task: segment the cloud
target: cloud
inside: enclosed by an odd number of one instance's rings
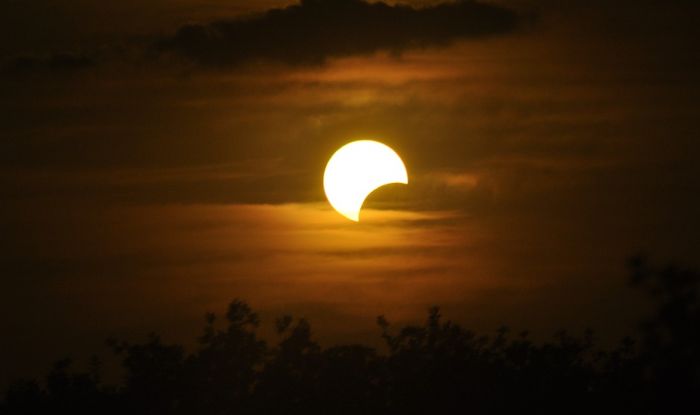
[[[519,20],[517,14],[502,7],[465,0],[422,8],[415,8],[405,5],[390,5],[381,2],[371,3],[361,0],[302,0],[300,4],[278,9],[272,9],[259,15],[204,24],[192,24],[180,28],[175,35],[157,42],[156,50],[187,58],[202,65],[213,66],[234,65],[252,61],[270,61],[291,64],[320,64],[329,58],[368,54],[380,51],[400,52],[408,49],[444,45],[456,40],[511,32],[516,28]]]
[[[0,67],[0,73],[13,76],[20,75],[43,74],[67,75],[95,66],[95,61],[91,58],[81,54],[61,53],[44,57],[28,56],[19,57],[9,61]]]

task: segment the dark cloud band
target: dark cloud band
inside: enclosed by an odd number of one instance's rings
[[[281,9],[272,9],[260,15],[239,19],[183,26],[172,37],[161,40],[156,47],[159,51],[184,57],[204,65],[217,66],[234,65],[251,61],[272,61],[290,64],[319,64],[330,58],[365,54],[381,51],[400,52],[407,49],[443,45],[455,40],[511,32],[517,27],[518,17],[514,12],[497,6],[470,1],[461,1],[423,8],[415,8],[404,5],[391,6],[384,3],[370,3],[360,0],[303,0],[300,4]]]
[[[94,66],[95,62],[90,58],[84,55],[80,55],[64,53],[43,57],[35,57],[25,56],[14,59],[0,65],[0,74],[7,75],[51,74],[68,74]]]

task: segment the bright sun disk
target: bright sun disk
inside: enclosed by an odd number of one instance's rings
[[[408,184],[407,172],[404,163],[396,152],[389,147],[379,142],[370,140],[361,140],[349,143],[337,150],[330,159],[326,167],[324,175],[324,189],[329,202],[340,214],[355,222],[359,221],[360,210],[367,196],[378,188],[388,184],[397,183]]]

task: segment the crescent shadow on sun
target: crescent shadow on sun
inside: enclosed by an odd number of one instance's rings
[[[395,182],[390,182],[382,184],[367,192],[361,202],[358,210],[357,219],[359,222],[359,219],[362,214],[363,209],[367,208],[366,203],[371,197],[371,196],[391,188],[396,188],[400,185],[404,186],[408,185],[408,181],[403,182],[401,181],[393,181]]]

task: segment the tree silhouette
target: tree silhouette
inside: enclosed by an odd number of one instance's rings
[[[633,285],[646,291],[657,303],[657,313],[642,323],[643,353],[640,357],[645,369],[644,375],[649,381],[649,393],[653,398],[650,404],[658,411],[664,410],[674,412],[678,412],[695,404],[700,390],[700,360],[697,355],[700,350],[700,304],[698,300],[698,285],[700,281],[700,273],[696,270],[669,265],[659,267],[649,263],[648,259],[642,255],[630,259]]]
[[[699,273],[693,269],[654,265],[640,255],[630,261],[632,286],[649,294],[655,301],[657,311],[640,326],[639,343],[628,337],[612,350],[599,350],[591,330],[578,337],[559,330],[552,340],[540,343],[530,341],[527,331],[514,334],[504,326],[492,336],[482,336],[442,317],[437,307],[431,308],[424,324],[394,328],[384,316],[376,320],[387,347],[386,354],[356,343],[323,349],[314,339],[309,322],[284,315],[275,322],[280,341],[271,346],[258,337],[259,318],[243,300],[232,301],[220,328],[215,314],[206,314],[204,331],[195,350],[189,353],[182,345],[166,344],[154,333],[145,342],[136,344],[110,340],[109,345],[121,360],[125,375],[120,386],[106,386],[101,381],[99,360],[93,359],[89,372],[70,372],[70,360],[58,361],[43,381],[21,380],[11,384],[0,407],[0,413],[19,414],[71,413],[76,414],[261,414],[415,414],[465,412],[479,414],[536,412],[542,414],[607,412],[630,413],[673,413],[692,406],[700,391],[700,362],[697,355],[700,344],[700,317],[698,303]]]

